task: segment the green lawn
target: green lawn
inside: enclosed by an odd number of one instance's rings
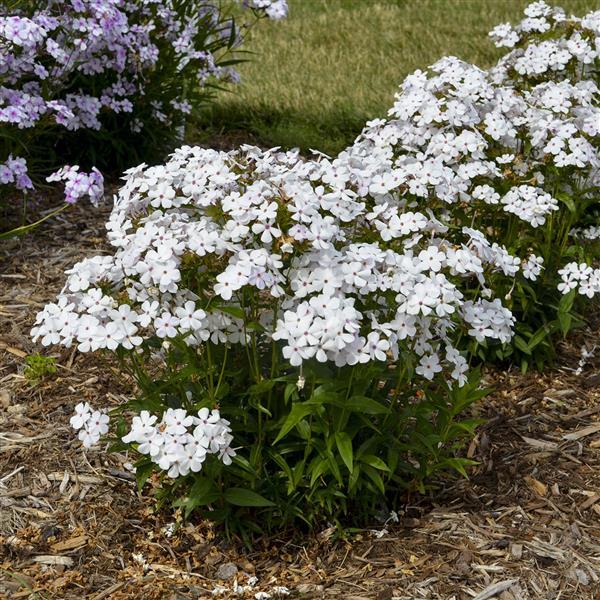
[[[248,139],[263,146],[314,148],[333,154],[352,142],[366,120],[384,115],[392,103],[395,91],[405,75],[418,68],[423,68],[445,55],[451,54],[483,66],[491,65],[500,54],[488,37],[487,32],[499,22],[518,21],[528,0],[289,0],[291,16],[285,21],[259,23],[247,41],[245,49],[252,51],[251,62],[241,65],[242,84],[229,93],[219,93],[216,105],[202,116],[200,141],[223,136],[237,143]],[[560,4],[567,12],[579,15],[598,7],[598,0],[563,0]]]

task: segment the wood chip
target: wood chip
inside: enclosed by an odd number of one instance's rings
[[[31,515],[41,519],[48,519],[52,518],[52,515],[36,508],[15,506],[11,506],[11,510]]]
[[[70,479],[70,477],[69,472],[65,470],[61,483],[59,487],[59,491],[62,495],[65,491],[67,486]]]
[[[527,542],[524,545],[530,549],[535,555],[556,560],[561,560],[565,558],[564,552],[559,548],[535,538],[531,541]]]
[[[487,600],[497,595],[513,586],[518,580],[516,579],[511,579],[509,580],[505,580],[494,584],[488,587],[477,595],[473,600]]]
[[[120,589],[126,585],[126,582],[118,582],[106,589],[93,596],[90,600],[102,600],[105,598],[107,598]]]
[[[81,474],[77,473],[77,479],[80,483],[87,484],[99,484],[104,483],[104,480],[101,478],[89,475]],[[64,477],[64,473],[50,473],[46,476],[49,481],[63,481]]]
[[[580,510],[585,510],[589,508],[593,505],[600,500],[600,496],[599,494],[595,494],[590,497],[584,502],[579,506]]]
[[[41,564],[50,565],[58,565],[67,567],[71,567],[74,563],[73,559],[67,556],[53,555],[40,555],[34,557],[33,561]]]
[[[512,557],[518,560],[521,559],[522,555],[523,548],[522,544],[513,543],[510,548],[510,552]]]
[[[539,496],[546,496],[548,489],[546,485],[532,476],[525,476],[524,479],[529,487]]]
[[[24,358],[28,356],[28,353],[27,353],[23,351],[18,348],[13,347],[3,342],[0,342],[0,349],[4,350],[20,358]]]
[[[600,431],[600,422],[589,426],[577,431],[567,434],[563,435],[563,439],[570,441],[574,441],[593,434]]]
[[[88,536],[86,535],[79,535],[60,542],[56,543],[51,546],[53,551],[58,552],[63,552],[68,550],[72,550],[83,546],[87,544]]]
[[[557,443],[544,440],[539,440],[523,436],[522,435],[522,439],[529,445],[533,447],[551,451],[551,450],[555,450],[559,447]]]

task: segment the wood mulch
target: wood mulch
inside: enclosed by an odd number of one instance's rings
[[[192,522],[174,530],[173,514],[155,511],[151,499],[138,493],[124,456],[83,450],[67,424],[75,404],[85,399],[96,405],[114,405],[133,392],[131,383],[121,376],[109,359],[80,354],[72,350],[43,350],[57,359],[59,372],[32,386],[23,375],[24,358],[36,349],[28,334],[37,310],[54,298],[64,282],[63,270],[82,257],[106,251],[103,222],[109,210],[77,207],[30,237],[0,244],[0,598],[104,599],[265,598],[289,597],[397,600],[427,599],[578,600],[600,598],[600,349],[576,375],[581,346],[598,346],[598,331],[587,331],[561,349],[561,366],[542,375],[492,371],[485,376],[497,390],[477,406],[477,413],[488,420],[465,453],[479,461],[467,480],[445,481],[433,496],[412,498],[398,509],[399,523],[379,524],[339,541],[330,529],[306,536],[262,538],[252,550],[228,542],[207,523]]]

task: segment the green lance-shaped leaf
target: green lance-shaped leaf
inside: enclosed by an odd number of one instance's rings
[[[253,491],[241,488],[230,488],[225,491],[224,496],[225,500],[229,503],[237,506],[248,507],[263,507],[276,506],[273,502]]]
[[[335,435],[335,440],[338,451],[344,463],[348,469],[351,474],[353,470],[353,455],[352,442],[348,434],[344,432],[336,432]]]

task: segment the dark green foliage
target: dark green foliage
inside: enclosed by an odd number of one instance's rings
[[[229,533],[247,536],[299,524],[311,528],[329,523],[361,525],[372,520],[376,512],[397,510],[409,492],[425,492],[441,473],[466,475],[472,461],[459,457],[458,450],[472,437],[480,420],[468,416],[470,406],[488,392],[479,388],[479,373],[474,371],[466,386],[453,388],[438,383],[415,389],[409,357],[401,357],[397,365],[371,364],[337,368],[311,362],[301,376],[278,369],[276,358],[271,366],[258,364],[259,371],[272,376],[257,378],[254,361],[245,360],[244,351],[208,343],[200,352],[179,342],[165,352],[166,366],[150,377],[146,360],[123,355],[123,365],[130,370],[140,385],[140,396],[128,405],[132,409],[162,413],[168,407],[181,407],[193,412],[203,407],[218,407],[231,423],[237,455],[228,467],[212,456],[205,461],[201,472],[171,480],[144,455],[136,465],[140,488],[154,472],[161,482],[155,491],[160,505],[180,508],[186,518],[194,513],[223,524]]]

